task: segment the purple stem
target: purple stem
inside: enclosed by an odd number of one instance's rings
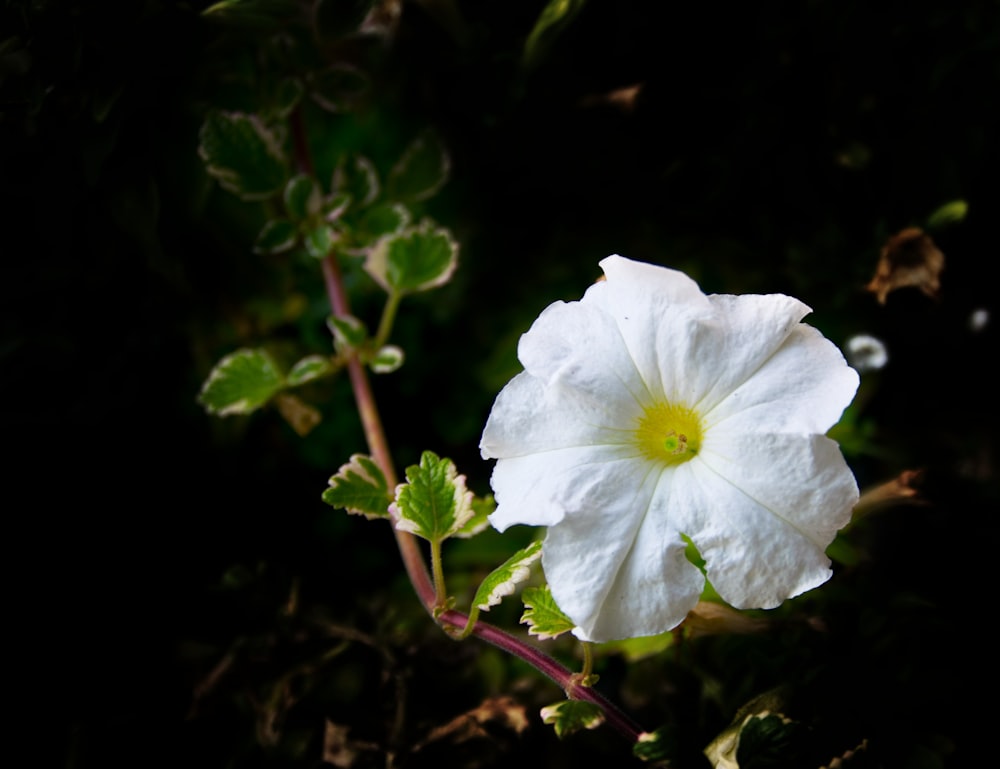
[[[503,630],[480,620],[473,627],[472,634],[497,647],[520,658],[559,685],[569,698],[593,703],[603,710],[608,724],[634,743],[644,730],[592,687],[580,685],[572,672],[547,654]],[[395,488],[398,482],[377,407],[364,366],[356,356],[350,356],[346,365],[368,445],[373,458],[383,472],[389,488]],[[393,520],[393,529],[404,565],[414,589],[428,613],[434,616],[437,600],[436,592],[417,539],[410,533],[398,530]],[[324,279],[333,312],[338,316],[350,316],[350,309],[335,252],[331,251],[322,262]],[[292,138],[297,166],[304,173],[314,173],[301,114],[297,108],[291,115]],[[437,617],[438,623],[451,625],[460,630],[467,625],[467,614],[449,609]]]

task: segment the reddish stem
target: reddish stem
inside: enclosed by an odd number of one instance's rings
[[[604,711],[608,724],[634,742],[643,730],[593,688],[580,686],[575,681],[574,674],[547,654],[498,628],[480,620],[473,627],[472,634],[526,661],[561,687],[570,698],[592,702]],[[385,476],[390,488],[395,487],[397,480],[387,443],[365,369],[356,356],[351,356],[347,363],[347,369],[371,454]],[[436,592],[416,537],[407,532],[398,530],[393,524],[393,529],[405,568],[415,590],[428,613],[433,615],[437,600]],[[335,256],[331,253],[323,262],[323,272],[332,307],[337,316],[349,315],[349,307]],[[437,622],[463,629],[469,617],[462,612],[451,610],[439,614]]]
[[[609,725],[634,743],[643,730],[593,688],[578,685],[574,674],[547,654],[500,629],[480,620],[473,627],[472,634],[524,660],[559,685],[570,698],[591,702],[602,709]],[[356,355],[350,355],[346,366],[371,455],[382,471],[390,488],[395,488],[398,481],[377,407],[364,366]],[[417,538],[410,533],[397,529],[393,518],[393,529],[401,556],[410,581],[427,612],[433,616],[437,602],[437,595]],[[341,317],[350,315],[350,309],[336,255],[332,251],[322,262],[325,285],[334,314]],[[297,165],[302,172],[311,174],[313,170],[301,114],[296,109],[292,115],[292,135]],[[451,625],[460,630],[466,626],[468,618],[463,612],[448,610],[437,617],[438,623]]]

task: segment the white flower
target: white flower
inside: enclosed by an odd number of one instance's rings
[[[483,458],[498,458],[491,481],[499,505],[489,520],[500,531],[514,524],[547,526],[542,565],[557,604],[578,626],[573,632],[583,640],[602,641],[660,633],[679,624],[698,601],[705,577],[684,555],[688,537],[706,561],[707,576],[720,595],[736,608],[770,608],[829,579],[831,571],[825,548],[848,519],[858,495],[856,483],[836,444],[824,435],[854,396],[859,380],[835,346],[801,320],[811,309],[785,295],[706,295],[683,273],[614,256],[600,262],[607,279],[591,286],[580,301],[550,304],[521,339],[517,353],[525,369],[504,386],[493,407],[480,444]]]

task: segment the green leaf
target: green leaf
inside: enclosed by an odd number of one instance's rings
[[[855,566],[864,560],[865,555],[864,550],[853,543],[849,537],[838,534],[826,549],[826,555],[833,561],[839,564],[847,566]]]
[[[476,591],[472,604],[487,612],[490,607],[501,602],[502,598],[513,593],[517,585],[528,579],[531,573],[531,565],[541,557],[542,543],[539,539],[520,550],[487,576]]]
[[[327,325],[334,337],[334,345],[336,350],[342,354],[349,350],[357,349],[363,345],[368,338],[368,330],[364,323],[356,317],[348,315],[341,316],[328,316]]]
[[[305,220],[319,211],[322,201],[321,192],[319,186],[313,178],[306,174],[298,174],[289,180],[284,189],[284,200],[287,212],[293,220]]]
[[[657,762],[668,761],[674,751],[674,746],[671,742],[669,732],[664,728],[651,732],[642,732],[633,745],[633,755],[643,761],[648,762]]]
[[[299,78],[287,77],[279,81],[272,94],[269,102],[266,117],[275,121],[287,120],[289,116],[301,100],[304,93],[304,88]]]
[[[701,596],[701,600],[708,601],[723,602],[714,587],[707,578],[706,561],[699,551],[691,538],[686,535],[682,534],[682,540],[686,543],[685,554],[686,559],[700,570],[706,578]]]
[[[316,259],[323,259],[330,253],[337,238],[335,231],[325,222],[320,223],[307,230],[304,234],[304,242],[307,252]]]
[[[246,200],[263,200],[275,194],[284,186],[287,175],[287,160],[275,135],[255,116],[242,113],[213,111],[207,116],[201,128],[199,153],[206,165],[208,173],[219,181],[221,186]]]
[[[403,350],[397,346],[393,345],[386,345],[379,349],[369,362],[370,367],[374,373],[381,374],[390,373],[395,371],[403,365],[404,357]]]
[[[522,616],[520,622],[529,626],[528,634],[537,636],[541,640],[551,639],[576,628],[576,623],[564,614],[558,606],[552,596],[550,588],[547,586],[527,588],[523,591],[522,600],[527,609]]]
[[[390,293],[404,294],[425,290],[442,285],[449,280],[457,265],[457,244],[446,229],[440,228],[434,229],[426,223],[420,227],[382,238],[369,252],[364,265],[365,270]]]
[[[262,229],[257,238],[253,248],[254,252],[263,255],[269,255],[281,253],[294,247],[298,239],[297,229],[293,223],[286,219],[275,219],[267,222]]]
[[[324,218],[329,222],[334,222],[342,217],[352,204],[352,198],[346,194],[334,194],[322,202],[322,210]]]
[[[547,52],[555,40],[570,23],[585,4],[585,0],[549,0],[535,24],[526,42],[522,62],[526,68],[533,68]]]
[[[658,655],[675,643],[675,635],[671,630],[657,635],[616,640],[600,644],[601,654],[620,654],[627,662],[632,663],[653,656]]]
[[[472,503],[473,515],[468,521],[454,536],[464,539],[468,539],[483,531],[489,527],[488,517],[496,508],[496,503],[492,494],[485,497],[474,497]]]
[[[363,156],[355,156],[350,159],[339,163],[334,172],[331,187],[335,194],[348,194],[358,207],[363,207],[372,203],[378,195],[380,188],[377,172],[371,160]]]
[[[330,374],[334,371],[334,367],[329,358],[321,355],[310,355],[298,361],[289,372],[286,378],[288,386],[293,387],[298,386]]]
[[[391,170],[387,180],[387,195],[390,199],[411,202],[424,200],[434,195],[446,182],[450,171],[450,159],[437,134],[431,131],[426,131],[411,142],[396,165]]]
[[[583,729],[595,729],[604,722],[605,716],[600,707],[593,703],[579,700],[567,700],[541,709],[541,716],[544,723],[553,725],[556,735],[561,739]]]
[[[198,399],[208,412],[221,416],[250,413],[262,406],[285,385],[284,379],[270,355],[264,349],[241,349],[225,357],[216,365],[205,382]]]
[[[738,709],[730,725],[719,734],[703,751],[713,767],[739,767],[743,769],[803,765],[803,755],[793,755],[790,749],[806,733],[802,725],[792,721],[781,714],[788,696],[788,691],[781,687],[761,693]],[[777,763],[772,763],[771,758],[778,758]]]
[[[308,81],[309,94],[315,103],[325,110],[334,113],[351,111],[356,103],[370,87],[369,77],[361,70],[349,64],[337,63],[313,74]]]
[[[928,217],[927,224],[927,229],[939,229],[945,226],[963,221],[967,215],[969,206],[966,200],[958,199],[947,203],[941,206],[937,209]]]
[[[337,473],[329,479],[330,488],[326,489],[322,495],[323,501],[336,508],[345,509],[348,513],[363,515],[369,519],[389,517],[388,511],[392,498],[384,474],[371,457],[355,453],[348,463],[340,467]]]
[[[374,241],[383,236],[396,234],[402,232],[411,222],[410,210],[400,203],[383,203],[366,209],[357,223],[357,228],[362,236],[370,242]]]
[[[393,507],[399,518],[397,529],[409,532],[433,542],[440,542],[459,531],[473,515],[472,502],[472,493],[465,488],[465,475],[458,475],[454,464],[449,460],[440,458],[432,452],[426,450],[421,457],[420,464],[411,466],[406,471],[407,483],[398,486]]]
[[[808,740],[807,730],[803,725],[779,714],[771,713],[763,713],[749,717],[741,729],[736,754],[737,765],[743,769],[779,769],[783,767],[799,765],[804,758],[803,750]]]

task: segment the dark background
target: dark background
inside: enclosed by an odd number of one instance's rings
[[[409,357],[401,372],[375,382],[399,469],[428,449],[452,457],[478,494],[488,491],[489,466],[478,458],[478,437],[495,393],[516,370],[515,339],[550,301],[580,297],[609,252],[686,270],[709,292],[787,292],[815,308],[810,320],[837,344],[862,331],[885,340],[891,358],[885,370],[865,376],[843,448],[863,488],[921,467],[924,505],[894,507],[858,525],[848,537],[864,558],[779,615],[790,623],[762,638],[708,638],[627,669],[615,654],[600,662],[604,687],[650,729],[667,722],[683,735],[688,765],[745,701],[778,682],[802,683],[804,708],[830,757],[869,739],[857,766],[973,766],[994,695],[992,563],[997,539],[995,331],[1000,99],[1000,3],[812,2],[702,6],[590,0],[529,69],[520,66],[523,46],[543,3],[406,2],[373,84],[375,98],[352,119],[313,113],[318,153],[329,130],[383,162],[428,124],[441,134],[452,155],[452,179],[424,212],[452,230],[461,244],[459,272],[450,286],[404,304],[395,335]],[[320,765],[323,720],[346,723],[376,747],[362,757],[379,766],[395,694],[386,676],[407,679],[408,718],[397,740],[401,763],[570,765],[586,756],[627,763],[628,746],[606,729],[558,742],[534,714],[561,694],[473,641],[458,648],[439,635],[407,590],[388,530],[328,509],[319,499],[328,477],[363,445],[346,380],[316,392],[325,422],[305,439],[295,435],[274,411],[224,421],[207,416],[194,399],[220,356],[271,337],[322,339],[323,297],[315,264],[252,255],[259,212],[222,191],[206,175],[197,154],[199,126],[208,108],[249,109],[232,81],[262,29],[232,29],[199,16],[204,4],[6,2],[0,10],[0,424],[7,448],[8,633],[17,644],[9,663],[29,685],[16,702],[40,738],[31,744],[66,766],[171,763],[212,766]],[[947,259],[938,297],[902,288],[881,305],[865,290],[885,238],[957,198],[969,201],[968,218],[933,235]],[[270,681],[330,648],[312,622],[283,619],[280,609],[297,589],[303,615],[366,633],[376,645],[355,643],[317,670],[287,713],[278,744],[262,748],[255,727]],[[522,698],[533,720],[527,736],[498,735],[441,754],[406,752],[433,728],[501,692]],[[237,661],[208,692],[199,689],[228,650]],[[642,89],[627,107],[609,102],[606,94],[639,83]],[[375,317],[375,294],[360,289],[357,310]],[[967,323],[977,308],[993,318],[978,334]],[[823,633],[795,623],[804,615],[823,617]]]

